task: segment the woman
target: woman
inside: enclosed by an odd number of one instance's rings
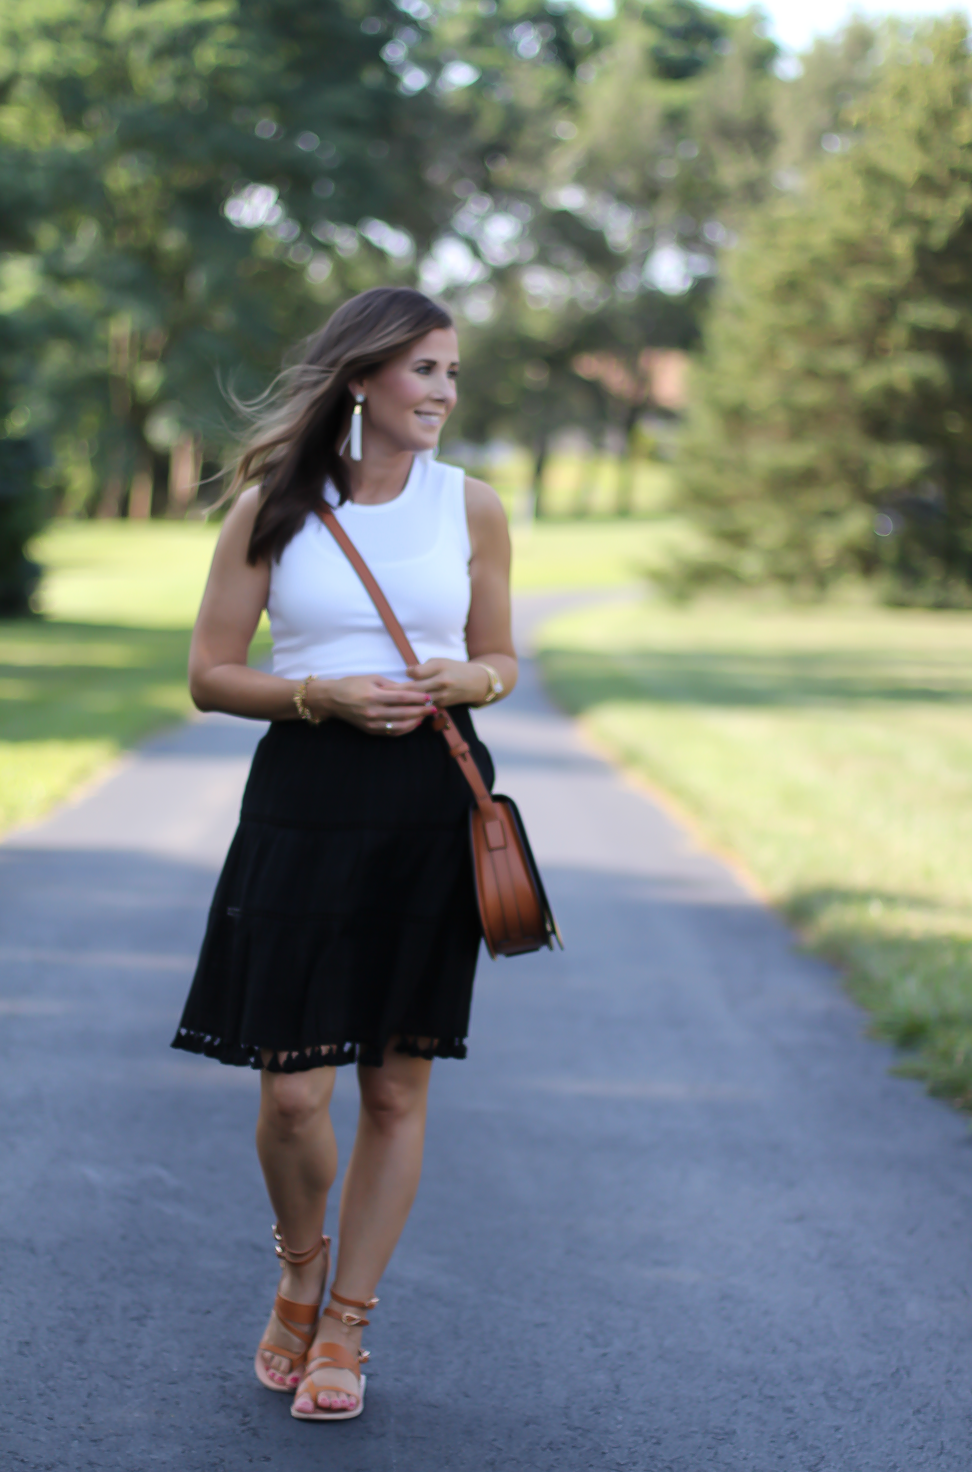
[[[276,1219],[274,1234],[282,1268],[279,1290],[254,1367],[269,1389],[295,1393],[292,1413],[302,1419],[346,1419],[363,1408],[361,1331],[418,1189],[431,1059],[463,1056],[480,933],[468,847],[469,787],[429,718],[447,706],[489,785],[493,764],[472,728],[468,710],[510,692],[518,676],[509,617],[509,541],[503,507],[490,487],[432,459],[443,425],[455,405],[459,347],[449,314],[416,290],[377,288],[348,301],[310,341],[302,362],[284,374],[239,461],[234,487],[257,481],[239,496],[222,529],[192,641],[189,684],[196,706],[271,721],[255,755],[235,836],[215,893],[200,960],[174,1046],[262,1069],[257,1148]],[[362,1109],[340,1203],[340,1248],[329,1303],[319,1314],[330,1261],[322,1222],[338,1164],[329,1108],[337,1066],[357,1061]],[[357,576],[317,513],[327,501],[369,565],[423,662],[406,669]],[[273,674],[247,667],[247,651],[264,607],[269,613],[274,642]]]

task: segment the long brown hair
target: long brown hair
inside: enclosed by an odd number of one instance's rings
[[[256,479],[262,491],[247,553],[249,563],[278,557],[320,499],[324,480],[329,478],[343,503],[351,494],[346,467],[338,451],[339,439],[347,430],[352,402],[348,380],[367,376],[432,330],[454,327],[448,311],[415,289],[380,287],[362,292],[338,308],[324,326],[307,340],[301,361],[284,369],[266,394],[249,406],[239,405],[251,417],[253,428],[236,459],[228,496]]]

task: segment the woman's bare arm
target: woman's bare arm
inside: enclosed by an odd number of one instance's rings
[[[256,488],[245,491],[226,516],[217,544],[192,638],[189,661],[189,689],[195,705],[202,711],[216,710],[262,719],[298,718],[292,699],[298,683],[247,667],[247,654],[269,594],[269,566],[262,562],[253,567],[247,563],[246,553],[259,502]]]
[[[518,666],[511,633],[509,588],[511,552],[507,518],[495,490],[483,482],[466,476],[466,508],[471,540],[471,599],[466,634],[469,663],[438,658],[409,669],[419,689],[427,691],[438,704],[481,703],[489,692],[489,679],[479,660],[496,668],[507,696],[517,683]]]
[[[268,563],[247,564],[246,553],[259,502],[257,489],[245,491],[225,518],[191,642],[188,687],[199,710],[224,712],[264,720],[298,719],[293,697],[301,682],[247,667],[247,654],[268,597],[270,572]],[[337,716],[370,732],[387,734],[387,722],[394,722],[394,735],[406,734],[428,715],[425,694],[416,689],[367,674],[338,680],[313,679],[304,700],[315,717]]]
[[[510,588],[511,548],[507,518],[496,491],[483,482],[466,477],[466,500],[472,552],[470,567],[472,594],[466,633],[467,645],[470,661],[483,660],[497,668],[507,693],[511,692],[517,681],[518,667],[511,631]]]

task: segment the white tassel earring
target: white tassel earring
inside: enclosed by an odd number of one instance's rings
[[[355,461],[362,461],[362,407],[365,395],[361,394],[355,394],[355,405],[352,413],[350,429],[350,458]]]

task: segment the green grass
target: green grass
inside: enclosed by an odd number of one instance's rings
[[[56,622],[64,620],[140,628],[192,629],[218,533],[217,525],[198,522],[59,521],[51,524],[32,546],[32,553],[46,569],[39,602],[46,617]]]
[[[646,571],[664,561],[670,549],[680,544],[685,535],[681,524],[673,517],[660,516],[652,519],[618,519],[567,521],[542,521],[513,525],[513,592],[582,589],[608,589],[643,581]]]
[[[65,620],[53,625],[36,621],[0,622],[0,829],[36,817],[115,757],[122,749],[157,726],[185,715],[190,707],[184,681],[188,635],[180,630],[101,626]]]
[[[815,950],[841,964],[853,995],[873,1012],[876,1033],[910,1051],[902,1066],[940,1094],[972,1109],[972,643],[972,616],[860,607],[797,608],[739,603],[701,605],[684,611],[634,601],[564,616],[541,633],[543,664],[552,689],[568,708],[585,715],[594,733],[616,754],[676,797],[714,843],[737,854]]]
[[[215,529],[197,524],[63,523],[57,523],[36,540],[32,550],[47,570],[41,593],[42,618],[0,621],[0,831],[40,816],[129,746],[153,730],[187,715],[191,709],[185,676],[189,637],[211,556]],[[259,636],[253,650],[258,658],[266,653],[266,636]]]
[[[189,638],[219,528],[201,523],[57,522],[38,538],[32,550],[47,570],[40,594],[40,618],[0,621],[0,831],[39,816],[151,730],[191,713],[185,677]],[[515,580],[517,588],[609,587],[630,582],[672,534],[667,522],[553,523],[516,528]],[[254,645],[253,658],[266,658],[270,644],[264,627]]]
[[[628,498],[630,512],[635,516],[653,516],[663,512],[670,499],[671,473],[669,466],[639,458],[624,466],[617,458],[598,453],[583,456],[571,453],[555,453],[549,457],[544,471],[543,506],[545,514],[554,517],[610,517],[619,513],[621,498]],[[519,451],[493,465],[476,472],[495,487],[514,521],[521,519],[527,500],[526,490],[532,479],[532,458],[526,451]]]

